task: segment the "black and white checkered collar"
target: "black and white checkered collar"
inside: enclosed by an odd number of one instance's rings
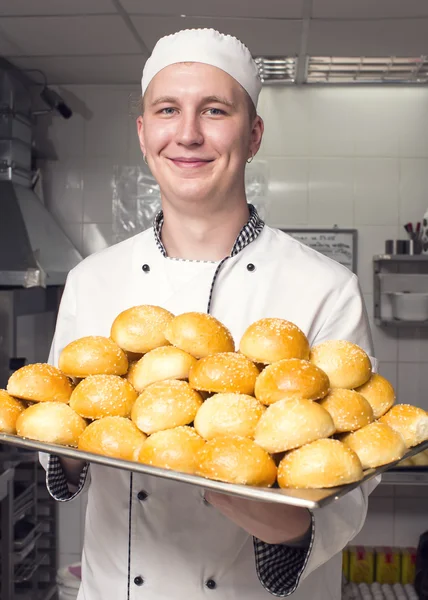
[[[264,226],[264,222],[260,217],[255,207],[251,204],[249,204],[250,217],[239,233],[232,248],[230,255],[231,257],[236,255],[240,252],[249,244],[255,240],[261,232]],[[167,257],[167,253],[161,239],[161,232],[164,220],[163,212],[159,210],[153,222],[153,227],[156,245],[164,257]]]

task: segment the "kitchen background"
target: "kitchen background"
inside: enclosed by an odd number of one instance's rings
[[[35,136],[43,182],[44,202],[83,257],[112,243],[112,191],[114,166],[143,166],[135,125],[138,85],[146,47],[150,50],[158,37],[185,27],[206,26],[237,35],[249,45],[255,56],[307,56],[334,56],[423,57],[428,51],[428,6],[423,0],[389,1],[299,0],[230,3],[159,0],[150,8],[142,0],[83,0],[72,2],[4,0],[0,8],[0,54],[22,69],[43,69],[49,82],[74,112],[69,121],[55,114],[38,118]],[[386,239],[405,239],[404,223],[421,221],[428,206],[428,88],[422,83],[329,85],[289,83],[263,86],[258,111],[266,123],[263,145],[252,166],[260,164],[267,176],[268,192],[262,201],[267,224],[285,228],[355,228],[358,232],[358,273],[371,320],[376,354],[380,362],[380,372],[396,386],[399,401],[412,403],[428,409],[426,371],[428,364],[428,327],[379,327],[373,321],[373,255],[383,253]],[[370,499],[368,521],[354,542],[369,545],[416,546],[420,534],[428,528],[428,486],[380,485]],[[59,506],[60,563],[64,565],[80,560],[85,502],[79,500]],[[295,79],[305,78],[298,63]]]

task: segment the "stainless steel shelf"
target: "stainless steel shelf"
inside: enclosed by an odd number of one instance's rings
[[[381,255],[376,255],[372,258],[376,261],[395,262],[428,262],[428,255],[419,254],[415,255],[396,255],[385,254]]]
[[[387,471],[383,473],[381,483],[391,485],[428,485],[428,468],[424,469],[424,468],[409,470],[403,467],[403,468]]]
[[[406,327],[419,327],[423,328],[428,327],[428,320],[422,321],[416,321],[392,319],[375,319],[376,325],[388,325],[401,328]]]

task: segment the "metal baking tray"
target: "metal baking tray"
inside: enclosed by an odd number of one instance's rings
[[[297,489],[263,488],[220,482],[201,477],[146,465],[141,463],[113,458],[91,453],[83,452],[74,448],[44,443],[22,438],[17,436],[0,433],[0,443],[9,444],[31,450],[82,460],[93,463],[176,481],[198,486],[205,489],[249,499],[291,505],[313,509],[328,505],[369,480],[394,467],[399,461],[394,462],[376,469],[371,469],[366,471],[363,479],[358,482],[334,488],[322,489]],[[403,459],[414,455],[428,448],[428,440],[411,449],[404,455]]]

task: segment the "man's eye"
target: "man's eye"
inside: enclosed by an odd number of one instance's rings
[[[225,113],[226,112],[222,110],[217,108],[209,108],[207,112],[214,116],[224,115]]]
[[[174,113],[176,109],[175,109],[171,107],[168,107],[161,110],[161,113],[166,115],[170,115],[174,114]]]

